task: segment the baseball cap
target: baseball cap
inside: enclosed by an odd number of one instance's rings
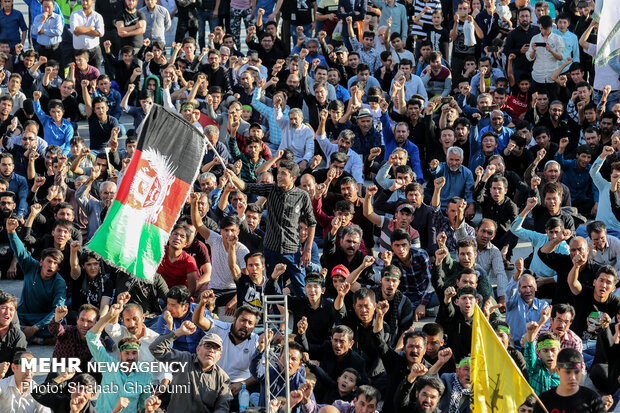
[[[407,212],[407,211],[411,214],[413,215],[415,213],[415,209],[411,204],[407,203],[404,203],[402,204],[396,208],[396,212],[404,211]]]
[[[339,264],[332,269],[331,273],[331,277],[340,276],[347,278],[350,274],[349,269],[342,264]]]
[[[202,344],[207,342],[215,344],[222,348],[223,344],[222,340],[218,335],[214,333],[206,332],[204,336],[200,339],[199,345],[203,345]]]
[[[335,53],[347,53],[348,51],[346,47],[342,46],[341,46],[337,48],[336,47]]]
[[[357,118],[359,119],[367,117],[372,117],[372,114],[370,110],[366,108],[363,108],[358,111],[358,113]]]

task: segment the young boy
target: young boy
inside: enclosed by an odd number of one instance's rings
[[[449,32],[442,24],[444,19],[443,14],[441,9],[435,9],[432,13],[431,22],[432,20],[432,25],[426,24],[422,24],[421,21],[422,16],[432,7],[426,6],[421,13],[414,17],[413,21],[415,25],[422,25],[423,29],[426,33],[428,37],[427,38],[431,43],[432,50],[439,52],[444,56],[448,57],[448,46],[450,41],[449,36]]]
[[[539,395],[555,387],[559,384],[560,380],[557,369],[557,357],[561,347],[560,341],[554,333],[548,332],[541,333],[535,344],[535,338],[542,325],[546,323],[550,315],[550,309],[541,314],[541,319],[539,323],[535,322],[528,323],[526,329],[524,355],[529,376],[528,382],[532,387],[535,392]]]
[[[592,390],[580,385],[584,368],[584,361],[582,356],[579,351],[573,348],[565,348],[557,355],[557,369],[559,373],[559,384],[556,388],[546,391],[540,395],[540,399],[549,412],[554,412],[603,413],[607,411],[600,396]],[[534,413],[541,413],[544,411],[541,406],[537,404],[534,409]]]

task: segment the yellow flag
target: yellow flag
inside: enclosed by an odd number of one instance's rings
[[[473,413],[500,413],[517,412],[519,407],[533,391],[507,351],[501,343],[480,308],[476,305],[473,322],[471,356],[471,376],[473,399]]]

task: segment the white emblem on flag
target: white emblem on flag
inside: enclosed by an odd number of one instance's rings
[[[150,223],[155,223],[163,207],[163,204],[170,191],[172,185],[176,179],[174,175],[176,167],[171,164],[168,157],[161,154],[156,149],[148,149],[143,152],[136,171],[129,193],[129,198],[127,204],[132,208],[140,211],[146,215],[146,221]]]

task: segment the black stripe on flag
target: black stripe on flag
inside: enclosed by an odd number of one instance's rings
[[[154,149],[168,158],[170,163],[176,166],[175,176],[191,185],[195,179],[197,171],[196,165],[201,165],[204,153],[205,137],[203,133],[183,118],[178,115],[159,105],[153,104],[149,113],[142,123],[137,144],[137,148],[143,152],[148,149]]]

